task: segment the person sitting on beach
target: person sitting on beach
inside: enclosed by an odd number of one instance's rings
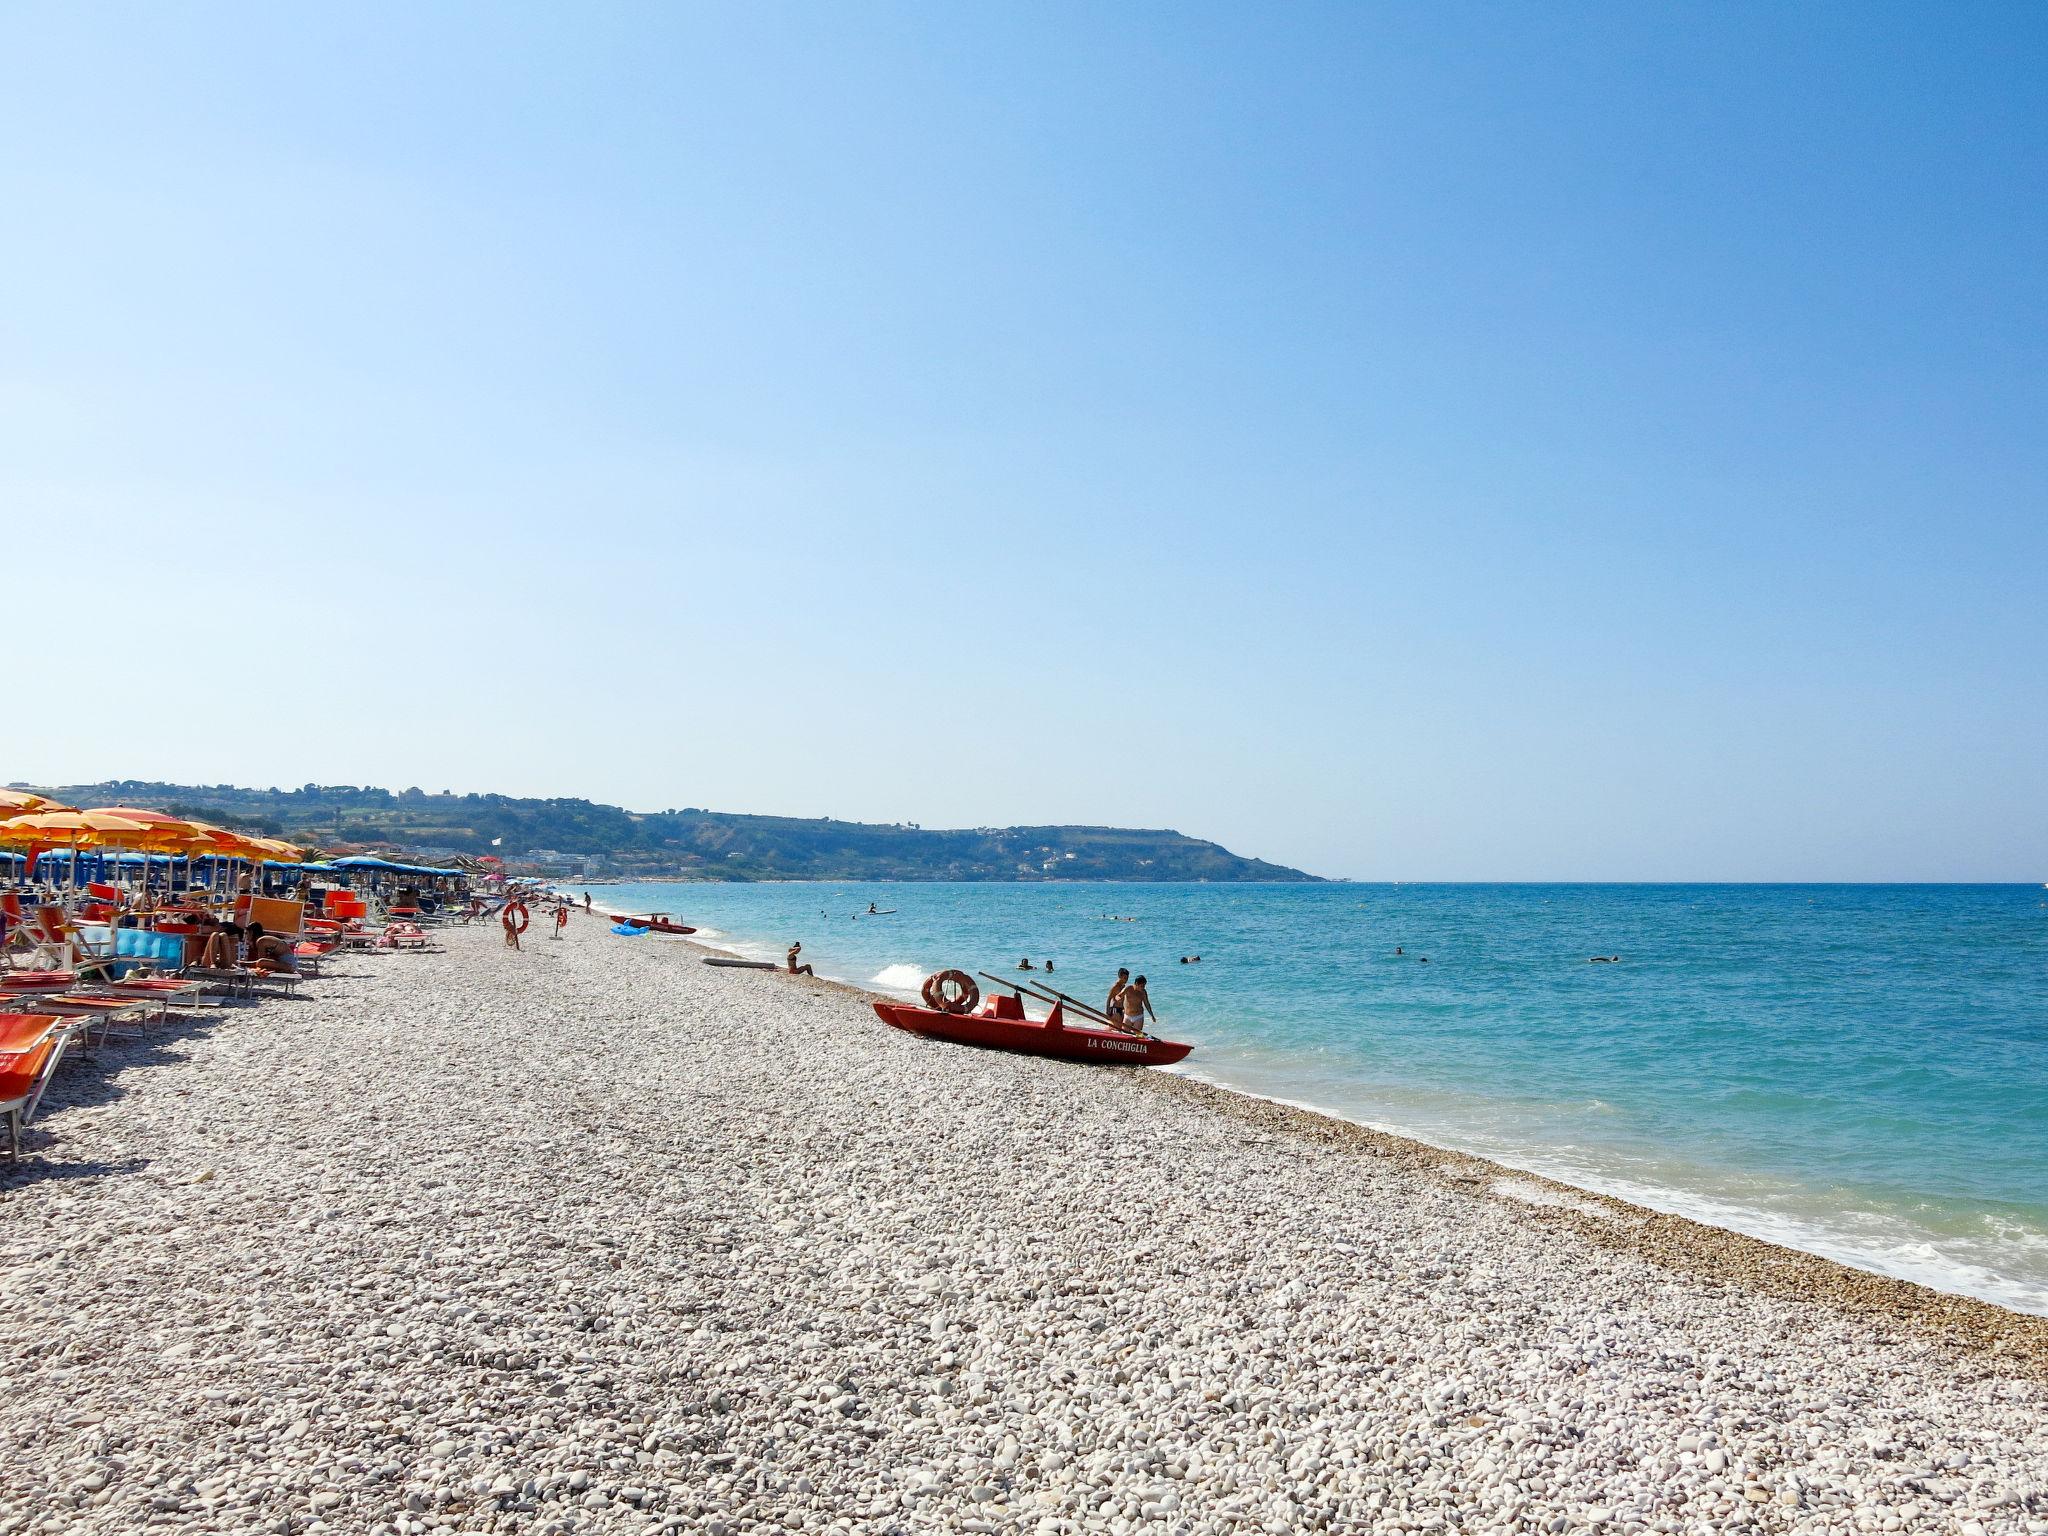
[[[242,930],[238,924],[222,921],[207,914],[199,919],[199,930],[203,935],[199,950],[198,965],[205,968],[232,969],[238,965]]]
[[[814,969],[809,963],[799,965],[798,958],[801,948],[801,942],[793,942],[789,947],[786,954],[786,964],[787,972],[792,975],[814,976]]]
[[[265,974],[297,973],[290,943],[277,935],[259,934],[250,941],[248,952],[248,963],[252,969]]]
[[[1119,999],[1125,1029],[1134,1034],[1144,1034],[1146,1017],[1149,1013],[1156,1024],[1157,1018],[1149,999],[1146,977],[1140,975],[1122,989]]]
[[[1115,981],[1110,989],[1104,1011],[1106,1015],[1113,1019],[1120,1017],[1121,996],[1129,985],[1130,973],[1128,968],[1119,968]]]

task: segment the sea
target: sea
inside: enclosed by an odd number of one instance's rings
[[[820,974],[909,998],[929,971],[950,966],[1044,982],[1100,1005],[1118,965],[1147,976],[1164,1034],[1197,1047],[1180,1071],[1220,1085],[1311,1108],[1933,1287],[2048,1316],[2048,888],[2016,885],[1748,885],[664,883],[593,887],[600,907],[678,913],[707,943],[774,961],[796,939]]]

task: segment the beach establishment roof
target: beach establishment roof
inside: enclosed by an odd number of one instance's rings
[[[467,872],[459,868],[402,863],[374,856],[352,855],[332,859],[329,864],[334,870],[366,869],[448,877],[464,876]]]

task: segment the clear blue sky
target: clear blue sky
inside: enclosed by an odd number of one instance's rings
[[[2039,5],[1389,6],[16,6],[0,27],[0,561],[14,618],[8,672],[69,709],[5,729],[0,778],[387,783],[948,824],[1072,821],[1171,826],[1324,873],[1393,878],[2048,878],[2048,9]]]

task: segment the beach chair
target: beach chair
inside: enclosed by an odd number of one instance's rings
[[[250,919],[262,926],[267,937],[277,938],[287,945],[301,975],[316,976],[321,962],[334,946],[329,933],[323,932],[321,920],[308,917],[303,901],[280,898],[257,898],[251,902]]]
[[[41,902],[24,911],[20,898],[10,893],[8,931],[5,949],[9,957],[24,956],[29,969],[54,970],[69,968],[72,958],[72,931],[63,908],[55,903]]]
[[[166,1004],[160,996],[133,994],[114,996],[82,991],[38,995],[32,1003],[37,1012],[68,1018],[76,1022],[88,1047],[92,1044],[91,1028],[96,1022],[99,1027],[99,1043],[105,1044],[117,1024],[140,1030],[154,1016],[161,1017],[166,1011]]]
[[[150,998],[161,1001],[166,1009],[202,1006],[204,1002],[205,988],[200,982],[178,976],[153,975],[128,977],[105,985],[99,992],[105,995]]]
[[[0,1003],[11,997],[28,997],[67,990],[77,985],[78,979],[76,973],[67,969],[0,970]]]
[[[7,1123],[9,1162],[18,1160],[21,1132],[29,1122],[70,1041],[72,1025],[67,1019],[50,1015],[0,1014],[0,1115]]]
[[[83,981],[111,980],[119,973],[120,957],[118,950],[119,935],[130,930],[119,930],[105,924],[85,924],[77,927],[72,934],[72,968]]]

